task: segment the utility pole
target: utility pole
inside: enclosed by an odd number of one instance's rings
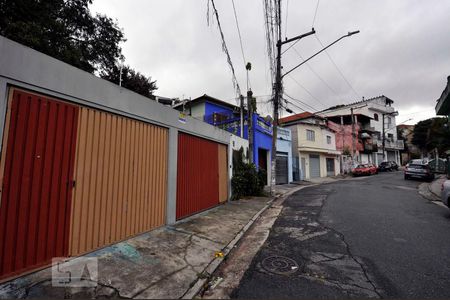
[[[277,1],[278,26],[278,40],[276,45],[277,49],[276,66],[276,72],[275,83],[273,87],[274,91],[273,106],[273,115],[272,138],[271,168],[271,183],[270,185],[272,194],[272,188],[275,184],[276,180],[276,157],[277,131],[279,115],[279,105],[281,97],[282,91],[282,78],[285,77],[281,75],[281,49],[282,45],[295,41],[307,36],[314,34],[315,32],[314,28],[309,32],[284,41],[281,40],[281,0]]]
[[[240,97],[240,115],[241,133],[241,137],[244,138],[244,98],[241,94]],[[245,67],[246,68],[247,84],[247,98],[249,95],[248,93],[251,92],[249,86],[249,72],[251,69],[251,63],[249,62],[248,61]],[[248,129],[250,133],[250,131],[250,123],[248,123]],[[249,137],[251,136],[250,135],[249,133]],[[250,144],[250,137],[249,141]],[[250,161],[253,161],[253,157],[252,160]]]
[[[123,68],[123,64],[120,65],[119,81],[119,85],[121,88],[122,84],[122,78]]]
[[[248,131],[249,151],[249,163],[254,163],[253,157],[253,146],[254,142],[253,129],[253,105],[252,96],[253,94],[251,90],[247,90],[247,101],[248,121]]]
[[[281,48],[283,44],[287,44],[313,34],[315,34],[314,27],[310,32],[288,39],[286,38],[283,42],[281,39],[281,0],[277,0],[276,6],[278,18],[277,22],[278,28],[277,54],[276,61],[276,72],[275,83],[273,87],[274,93],[273,104],[274,110],[273,115],[272,144],[271,167],[271,191],[272,193],[272,188],[275,184],[276,160],[277,127],[278,125],[278,112],[280,100],[282,92],[282,79],[287,75],[319,54],[338,42],[344,38],[359,33],[359,31],[347,32],[349,33],[339,38],[325,47],[282,75],[281,74]]]
[[[352,130],[352,167],[354,167],[354,163],[355,151],[356,146],[355,129],[354,111],[354,110],[353,106],[350,110],[351,110],[351,114]]]
[[[277,0],[278,18],[278,40],[276,45],[277,49],[276,66],[276,77],[275,84],[274,88],[275,90],[273,102],[273,115],[272,138],[271,166],[271,177],[270,190],[272,195],[272,188],[276,183],[276,158],[277,146],[276,148],[277,140],[277,131],[279,115],[279,108],[280,94],[282,90],[281,73],[281,48],[282,44],[281,39],[281,0]]]

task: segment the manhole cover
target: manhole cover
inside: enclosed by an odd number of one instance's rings
[[[299,266],[296,261],[287,257],[279,256],[271,256],[264,259],[261,264],[263,269],[264,269],[269,272],[276,274],[283,275],[289,275],[298,271],[299,267]]]

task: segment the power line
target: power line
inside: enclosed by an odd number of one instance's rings
[[[304,109],[294,103],[289,101],[286,99],[284,99],[286,102],[295,107],[301,110],[302,111],[306,111]]]
[[[287,27],[288,14],[289,0],[287,0],[286,3],[286,10],[285,25],[285,37],[287,37],[287,29],[288,25]]]
[[[266,46],[267,56],[269,60],[270,69],[271,77],[271,82],[274,83],[275,73],[275,43],[276,39],[274,27],[274,23],[276,18],[275,15],[275,11],[272,0],[263,0],[264,5],[263,7],[266,38]]]
[[[336,69],[347,84],[351,89],[358,99],[361,99],[360,95],[359,95],[347,79],[344,75],[343,73],[330,55],[326,49],[325,52],[329,59],[335,67]],[[325,48],[323,44],[320,40],[316,33],[316,35],[315,36],[317,40],[323,48]]]
[[[289,74],[288,76],[300,87],[315,100],[319,103],[324,107],[327,108],[327,105],[324,104],[316,97],[307,89],[302,85],[293,77]]]
[[[208,0],[211,2],[213,8],[213,12],[216,18],[216,19],[220,34],[222,43],[222,49],[224,53],[225,53],[227,57],[227,61],[230,67],[232,74],[232,78],[233,86],[236,90],[238,96],[241,95],[241,91],[235,73],[234,67],[232,63],[230,55],[226,44],[224,35],[221,26],[219,18],[218,12],[215,6],[214,0],[212,0]],[[209,5],[208,5],[207,18],[208,18],[208,26],[209,24]]]
[[[237,28],[239,38],[241,51],[244,65],[244,67],[247,62],[245,58],[243,47],[242,39],[240,29],[237,15],[235,7],[234,0],[232,0],[233,11],[234,13],[236,26]]]
[[[401,114],[402,117],[407,116],[414,115],[418,114],[417,115],[425,114],[428,113],[432,111],[435,111],[435,109],[430,109],[428,110],[423,111],[418,111],[406,114]]]
[[[309,63],[306,63],[306,65],[310,70],[325,86],[332,92],[337,96],[339,96],[337,92],[319,75],[310,65]],[[295,47],[293,49],[302,60],[304,61],[304,60],[303,56],[299,53]]]
[[[314,28],[314,26],[315,22],[318,9],[320,1],[321,0],[318,0],[317,3],[315,10],[315,11],[312,23],[312,27]]]
[[[282,93],[285,95],[290,99],[297,102],[298,103],[303,105],[307,107],[315,112],[319,111],[319,110],[308,104],[307,103],[300,100],[292,97],[287,94],[284,92]]]

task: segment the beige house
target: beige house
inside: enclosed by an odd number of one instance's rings
[[[320,117],[315,116],[309,113],[304,113],[283,118],[279,121],[282,126],[290,129],[292,133],[292,139],[294,180],[306,180],[319,177],[334,176],[340,173],[340,165],[339,156],[342,154],[336,150],[335,132],[328,128],[326,124],[326,120]]]

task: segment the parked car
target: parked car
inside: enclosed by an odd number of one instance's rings
[[[397,163],[394,161],[389,161],[389,162],[391,165],[391,170],[395,170],[398,171],[399,167]]]
[[[387,171],[392,171],[392,166],[390,162],[381,162],[378,167],[378,171],[380,172]]]
[[[416,162],[412,163],[410,162],[405,168],[404,172],[404,176],[405,180],[407,180],[411,178],[417,178],[424,179],[429,181],[434,180],[435,176],[428,164],[427,164],[422,161],[423,162]]]
[[[377,170],[373,165],[369,164],[359,164],[357,167],[352,170],[353,175],[356,176],[369,175],[376,174],[377,172]]]
[[[450,207],[450,180],[447,180],[442,183],[441,194],[441,198],[443,203],[449,207]]]
[[[378,174],[378,169],[375,165],[371,164],[369,164],[370,171],[371,175],[376,174]]]

